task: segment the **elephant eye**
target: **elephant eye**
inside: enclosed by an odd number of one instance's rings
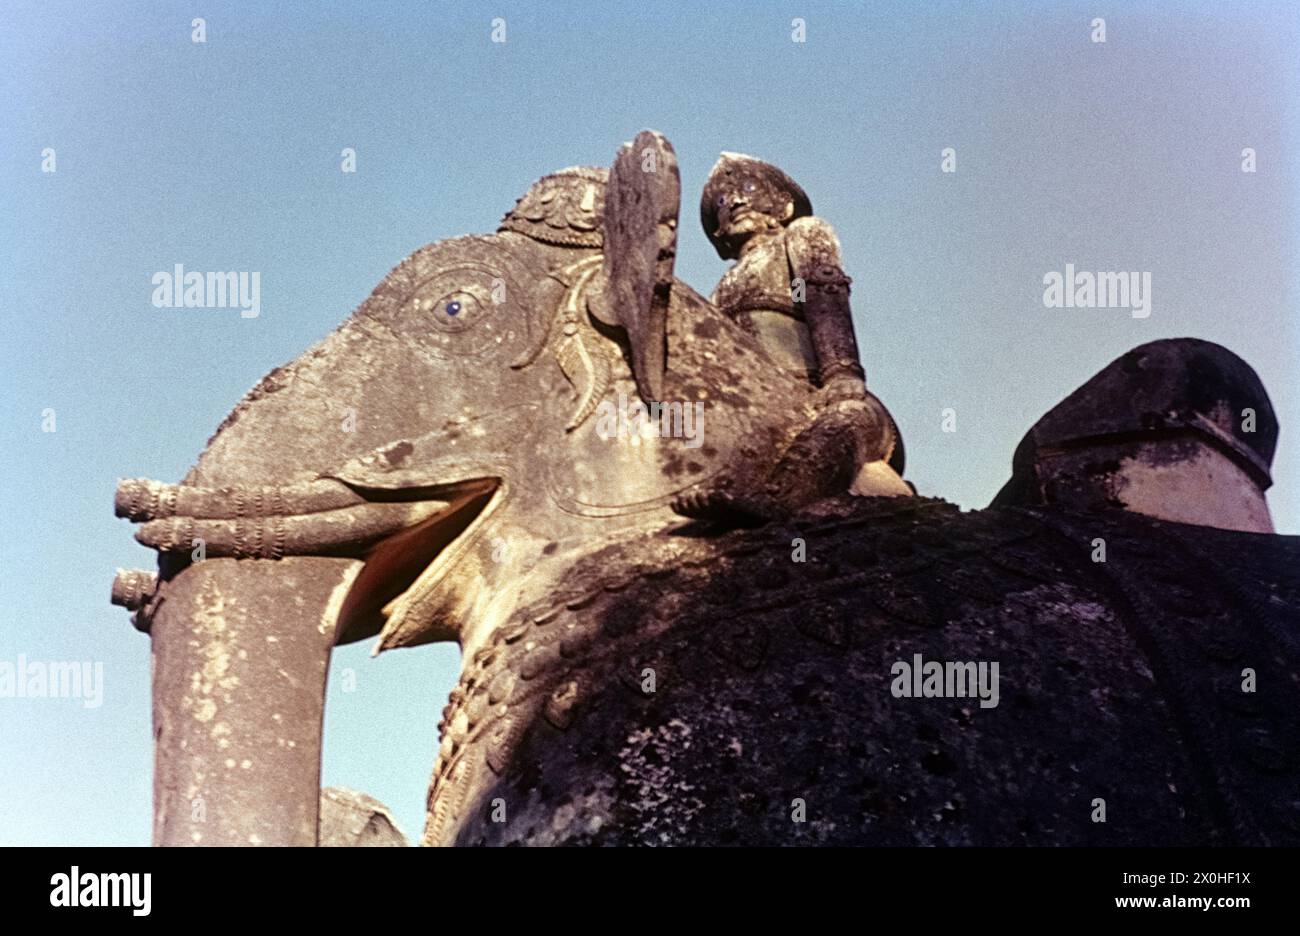
[[[477,357],[498,348],[502,354],[516,354],[524,331],[520,321],[522,298],[528,293],[519,283],[526,281],[506,251],[498,247],[490,249],[478,239],[472,244],[473,257],[480,251],[488,251],[485,259],[459,259],[439,266],[431,260],[427,264],[436,268],[412,285],[392,320],[393,330],[403,338],[411,340],[424,352],[439,358]],[[466,251],[465,246],[457,245],[454,252],[457,258]]]
[[[716,198],[716,203],[718,207],[723,207],[726,203],[726,197],[721,195]]]
[[[437,298],[425,298],[420,304],[421,310],[431,316],[436,327],[445,332],[457,332],[466,330],[474,326],[483,315],[484,304],[482,299],[476,295],[473,286],[456,290]]]

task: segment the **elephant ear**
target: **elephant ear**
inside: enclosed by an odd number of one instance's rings
[[[675,153],[665,137],[647,129],[621,148],[611,167],[605,200],[602,282],[591,303],[591,311],[600,321],[623,328],[630,346],[635,381],[640,396],[648,403],[661,400],[666,364],[666,320],[673,278],[680,199],[680,179]]]

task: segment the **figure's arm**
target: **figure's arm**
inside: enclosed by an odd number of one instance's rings
[[[838,238],[830,225],[820,218],[810,216],[794,220],[786,230],[787,253],[793,275],[802,278],[805,284],[803,309],[818,362],[820,384],[829,400],[868,399],[886,413],[892,440],[886,454],[889,471],[881,469],[865,472],[853,486],[856,493],[867,493],[882,489],[893,493],[907,488],[900,479],[904,468],[904,455],[901,437],[893,418],[866,388],[865,375],[860,361],[849,298],[851,279],[844,273]]]
[[[838,239],[830,225],[817,217],[803,217],[792,222],[786,230],[787,254],[793,276],[803,283],[803,310],[818,364],[820,385],[824,388],[834,388],[836,396],[860,397],[866,393],[865,378],[859,359],[849,300],[850,277],[844,274]]]

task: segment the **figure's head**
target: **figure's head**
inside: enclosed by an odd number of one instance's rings
[[[700,204],[701,222],[710,241],[723,259],[736,259],[744,244],[755,236],[781,229],[797,218],[811,216],[812,209],[808,196],[796,182],[776,166],[747,155],[724,152],[712,170],[703,191]]]

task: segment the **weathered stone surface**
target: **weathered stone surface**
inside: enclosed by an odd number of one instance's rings
[[[994,510],[966,514],[932,500],[856,499],[834,504],[832,517],[817,525],[738,531],[673,552],[659,539],[625,544],[578,567],[552,606],[603,581],[608,567],[640,563],[644,575],[630,587],[523,636],[540,646],[561,636],[580,647],[523,696],[479,723],[437,770],[426,842],[433,844],[935,844],[1133,845],[1300,844],[1296,678],[1300,673],[1300,538],[1254,536],[1162,523],[1117,510],[1088,516],[1049,510]],[[998,706],[983,708],[977,698],[895,698],[890,665],[916,654],[927,660],[1000,662]],[[523,666],[518,644],[499,643],[491,668],[462,685],[462,698],[472,697],[480,681]],[[672,590],[685,598],[666,619],[652,612],[664,599],[651,569],[666,562],[676,570]],[[533,714],[526,700],[562,690],[569,715],[563,725]],[[512,750],[488,761],[483,748],[498,719],[512,719]],[[1089,562],[1092,536],[1108,538],[1108,563]],[[797,536],[807,542],[807,567],[791,563],[790,543]],[[1242,693],[1242,669],[1254,668],[1260,691]],[[1094,798],[1106,800],[1107,822],[1093,822]],[[487,803],[504,802],[507,822],[493,821]],[[806,804],[806,823],[791,821],[796,798]],[[655,673],[653,693],[640,689],[647,668]]]
[[[993,504],[1058,504],[1080,508],[1111,505],[1170,520],[1254,532],[1274,531],[1263,493],[1271,486],[1270,466],[1277,440],[1278,422],[1264,386],[1249,365],[1223,346],[1195,339],[1167,339],[1141,345],[1111,363],[1039,420],[1018,446],[1013,461],[1013,475]]]

